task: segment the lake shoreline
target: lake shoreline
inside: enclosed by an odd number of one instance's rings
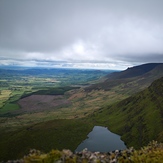
[[[79,152],[83,150],[84,149],[88,149],[88,150],[93,152],[95,151],[104,152],[108,152],[113,151],[118,149],[119,150],[123,150],[127,148],[125,145],[126,144],[122,141],[120,136],[116,134],[111,132],[107,127],[99,126],[94,126],[91,132],[87,135],[87,139],[86,139],[79,144],[75,151],[75,152]]]

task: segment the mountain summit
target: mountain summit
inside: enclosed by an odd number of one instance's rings
[[[118,79],[131,78],[140,76],[145,75],[145,74],[150,72],[151,71],[157,69],[155,70],[160,70],[162,69],[163,71],[163,63],[149,63],[145,64],[137,66],[132,67],[120,72],[116,72],[108,75],[107,78],[110,79]]]

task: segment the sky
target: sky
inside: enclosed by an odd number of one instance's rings
[[[120,70],[145,63],[163,62],[163,0],[0,0],[0,65],[32,66],[47,67],[82,68],[107,69],[115,69]]]

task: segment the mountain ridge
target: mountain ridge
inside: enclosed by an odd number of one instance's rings
[[[137,65],[139,66],[130,67],[123,71],[117,72],[107,75],[108,79],[115,79],[130,78],[140,76],[148,72],[161,65],[163,65],[163,63],[145,63],[147,64]]]
[[[126,92],[126,90],[128,91],[128,95],[131,95],[137,92],[141,91],[149,86],[153,81],[158,79],[163,76],[163,63],[148,63],[146,64],[145,64],[126,69],[126,70],[118,72],[114,72],[105,76],[103,79],[103,80],[96,84],[94,84],[89,87],[85,88],[86,91],[98,90],[102,89],[106,91],[108,91],[118,86],[121,86],[117,89],[121,90],[121,92]]]

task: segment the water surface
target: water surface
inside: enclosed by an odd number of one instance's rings
[[[77,148],[75,151],[81,151],[85,148],[86,148],[90,151],[108,152],[111,151],[118,149],[119,150],[126,149],[126,147],[124,143],[120,138],[120,136],[111,132],[105,127],[98,126],[94,126],[93,130],[88,134],[88,138],[81,143]]]

